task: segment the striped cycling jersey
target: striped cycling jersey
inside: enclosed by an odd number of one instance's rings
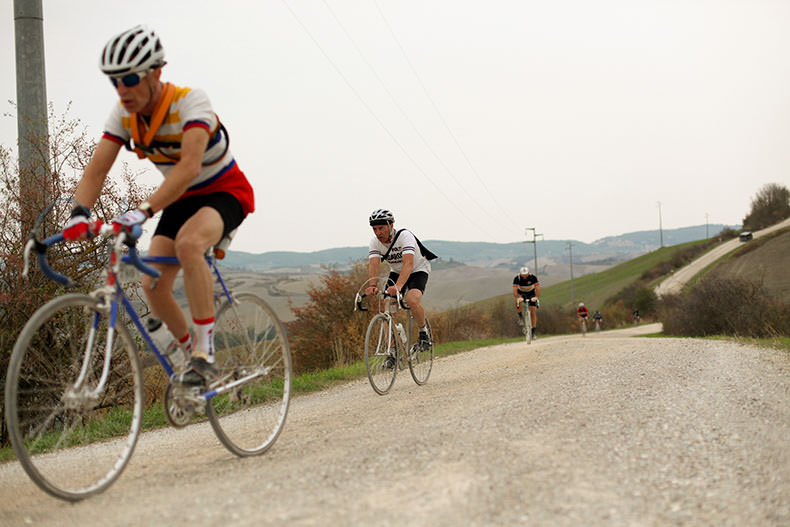
[[[145,157],[151,160],[164,177],[168,175],[180,158],[183,133],[190,128],[197,127],[203,128],[211,135],[203,157],[203,165],[198,175],[181,198],[218,192],[227,192],[235,196],[246,214],[254,211],[254,198],[252,188],[242,171],[238,167],[228,147],[228,137],[220,128],[220,124],[208,98],[202,90],[183,87],[175,87],[175,93],[162,123],[152,139],[150,148],[143,148]],[[127,145],[132,137],[132,117],[120,103],[115,106],[106,122],[103,137],[120,144]]]

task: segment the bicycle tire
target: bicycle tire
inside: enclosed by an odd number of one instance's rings
[[[416,384],[422,386],[428,381],[431,372],[434,355],[434,347],[435,343],[428,319],[426,317],[426,323],[431,340],[431,346],[426,350],[419,346],[419,343],[415,344],[418,350],[410,351],[408,364],[411,375]]]
[[[587,323],[585,319],[582,319],[582,323],[581,332],[583,336],[586,336],[587,328]]]
[[[397,336],[394,323],[390,325],[387,315],[379,313],[370,321],[367,329],[365,339],[364,359],[368,378],[372,388],[378,395],[384,395],[391,389],[397,375],[398,367],[398,359]],[[394,357],[392,367],[386,367],[385,363],[390,356]]]
[[[525,302],[524,313],[524,326],[523,330],[525,338],[527,344],[531,344],[532,338],[532,331],[531,314],[528,302]]]
[[[233,302],[224,301],[217,312],[214,330],[214,338],[216,365],[224,384],[238,380],[262,370],[266,373],[209,399],[206,406],[206,414],[217,437],[228,450],[241,457],[261,455],[274,445],[284,426],[290,402],[292,383],[292,362],[286,333],[282,324],[273,310],[263,299],[252,293],[242,293],[232,296]],[[221,390],[221,386],[212,386],[216,390]]]
[[[77,501],[102,492],[120,476],[132,455],[140,432],[143,406],[143,378],[137,348],[126,327],[117,320],[105,391],[94,396],[73,388],[84,362],[86,342],[93,325],[96,329],[91,361],[85,370],[86,390],[97,386],[105,362],[108,310],[99,308],[99,300],[85,294],[69,294],[51,300],[36,311],[23,328],[16,342],[10,359],[5,390],[5,409],[9,435],[14,451],[27,474],[45,492],[68,501]]]

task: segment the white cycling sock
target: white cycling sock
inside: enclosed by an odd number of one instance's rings
[[[195,341],[193,348],[193,356],[198,356],[202,357],[210,363],[214,363],[214,343],[213,339],[214,317],[203,319],[192,319],[195,326]]]

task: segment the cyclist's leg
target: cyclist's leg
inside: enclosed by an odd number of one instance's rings
[[[533,302],[529,302],[528,307],[530,312],[533,334],[536,332],[537,326],[537,305]],[[534,296],[533,298],[532,300],[534,300]]]
[[[147,275],[143,275],[142,280],[143,290],[150,305],[153,314],[163,320],[175,337],[179,339],[188,334],[187,322],[181,309],[173,295],[173,288],[180,266],[172,265],[150,264],[155,268],[159,270],[161,274],[156,283],[156,287],[152,289],[154,279]],[[175,256],[173,240],[163,235],[155,235],[152,239],[148,252],[148,256],[167,257]]]
[[[406,283],[404,288],[406,291],[404,298],[411,311],[418,328],[422,328],[426,326],[424,309],[421,303],[421,299],[424,293],[427,283],[428,277],[428,273],[420,271],[421,272],[412,273]]]

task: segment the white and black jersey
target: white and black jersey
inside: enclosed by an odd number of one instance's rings
[[[414,265],[411,273],[422,272],[430,273],[431,269],[430,263],[421,252],[415,237],[410,231],[403,229],[397,238],[388,255],[386,260],[390,265],[392,271],[396,273],[400,273],[402,268],[404,254],[414,254]],[[381,259],[391,246],[383,244],[374,236],[369,245],[369,258],[377,258]]]
[[[517,274],[513,281],[513,285],[517,286],[520,295],[525,298],[531,298],[536,296],[535,286],[539,284],[538,278],[534,274],[530,274],[525,277]]]

